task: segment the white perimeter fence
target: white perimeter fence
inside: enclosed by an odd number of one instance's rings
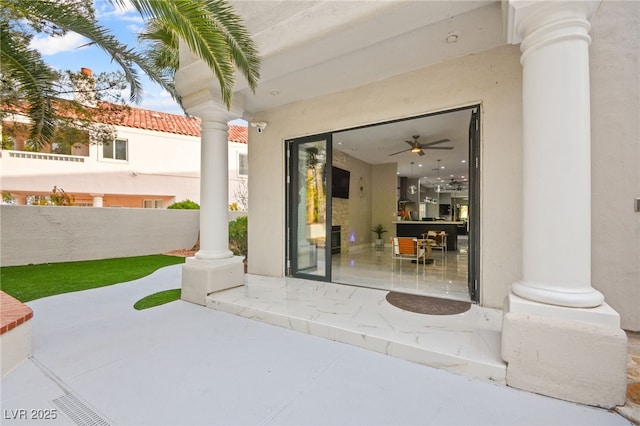
[[[101,259],[164,253],[172,250],[192,248],[197,241],[199,229],[199,210],[64,207],[58,206],[19,206],[1,205],[0,210],[0,266],[7,266]],[[239,216],[247,215],[247,212],[230,212],[230,221]]]

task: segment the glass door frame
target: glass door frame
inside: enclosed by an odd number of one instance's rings
[[[332,132],[285,140],[285,153],[286,211],[286,275],[291,277],[321,281],[331,282],[331,235],[332,217],[331,213],[332,205],[331,199],[332,175],[331,171],[332,163]],[[325,185],[326,191],[325,212],[325,241],[324,248],[325,266],[323,275],[312,274],[298,268],[298,234],[299,230],[298,215],[298,210],[299,203],[294,201],[298,196],[299,181],[301,177],[299,173],[299,150],[302,145],[314,142],[324,142],[326,150],[325,171]]]
[[[469,130],[469,220],[469,239],[468,286],[470,299],[475,303],[480,303],[480,252],[481,224],[480,220],[481,204],[480,166],[481,112],[481,106],[478,105],[472,108]]]

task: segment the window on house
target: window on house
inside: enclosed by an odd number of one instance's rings
[[[103,148],[102,157],[104,158],[120,160],[128,160],[127,151],[127,140],[123,139],[117,139],[112,142],[103,142]]]
[[[239,175],[248,176],[248,156],[247,154],[239,153],[238,160],[238,173]]]
[[[143,207],[146,208],[152,208],[159,209],[163,208],[163,205],[162,200],[144,200],[143,203]]]

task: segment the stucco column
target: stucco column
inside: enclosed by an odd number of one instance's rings
[[[186,259],[182,272],[182,299],[197,304],[206,305],[208,295],[214,292],[244,285],[244,271],[243,258],[235,255],[229,250],[228,227],[228,121],[236,117],[217,101],[217,97],[205,92],[200,92],[196,98],[184,97],[183,102],[190,114],[201,118],[200,222],[200,250],[192,257]]]
[[[229,250],[228,233],[228,126],[226,120],[217,118],[203,117],[201,125],[200,217],[200,250],[195,254],[195,258],[208,260],[230,258],[234,254]]]
[[[597,7],[599,1],[573,1],[569,2],[539,2],[517,21],[515,30],[521,40],[523,84],[523,278],[512,286],[513,293],[524,298],[542,303],[572,307],[596,307],[604,301],[603,295],[591,286],[591,198],[590,143],[589,18]]]
[[[92,202],[93,207],[103,207],[103,201],[104,194],[90,194],[93,198],[93,204]]]
[[[506,299],[503,316],[501,354],[507,365],[506,382],[510,386],[571,401],[610,408],[625,402],[627,336],[620,328],[620,316],[604,302],[603,295],[591,286],[591,215],[589,43],[590,16],[597,8],[599,1],[548,1],[510,0],[506,2],[508,41],[521,44],[523,81],[523,265],[522,280],[512,285],[512,290]]]

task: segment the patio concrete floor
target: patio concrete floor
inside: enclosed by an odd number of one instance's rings
[[[535,425],[629,425],[629,421],[613,412],[554,399],[457,375],[342,343],[290,330],[180,301],[138,312],[131,306],[141,298],[154,292],[180,287],[181,265],[174,265],[139,280],[103,288],[45,298],[27,303],[33,310],[33,356],[1,380],[1,424],[98,424],[143,425],[242,424],[351,424],[382,425],[390,424]],[[32,415],[45,413],[55,410],[57,419],[35,420]]]

